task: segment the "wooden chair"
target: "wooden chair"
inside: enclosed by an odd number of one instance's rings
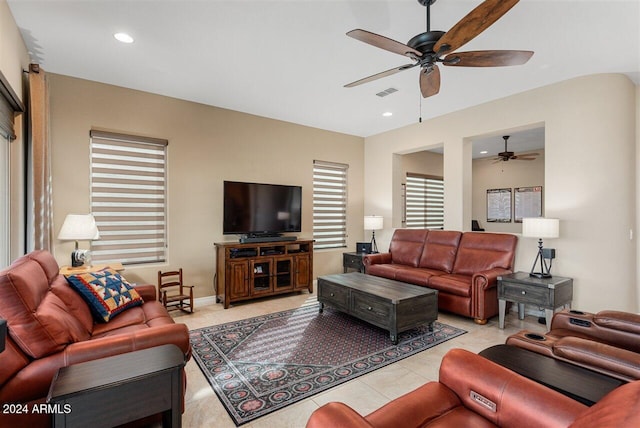
[[[183,311],[193,313],[194,307],[193,286],[188,286],[183,284],[183,277],[182,268],[176,271],[170,271],[164,272],[158,271],[158,290],[160,294],[160,299],[167,310],[179,309]]]

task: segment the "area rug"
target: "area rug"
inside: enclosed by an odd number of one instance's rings
[[[424,326],[399,334],[398,345],[393,345],[387,331],[327,307],[321,315],[316,303],[300,308],[194,330],[189,333],[195,360],[236,425],[240,425],[345,382],[430,348],[467,332],[436,321],[432,333]]]

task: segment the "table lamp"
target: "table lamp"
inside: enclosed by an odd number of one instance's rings
[[[545,259],[545,251],[543,249],[543,238],[559,238],[559,219],[541,218],[523,218],[522,236],[538,238],[538,252],[530,273],[530,277],[543,278],[551,278],[550,270],[551,266],[551,261],[548,266]],[[546,258],[553,259],[555,256],[555,251],[549,251],[550,255]],[[540,272],[534,272],[539,259],[540,261]]]
[[[59,240],[71,240],[75,241],[75,249],[71,254],[71,263],[72,267],[77,267],[82,266],[86,259],[87,250],[78,250],[78,240],[94,240],[99,239],[99,232],[94,217],[90,214],[68,214],[65,219],[58,236]]]
[[[383,229],[383,216],[370,215],[372,216],[364,216],[364,230],[372,230],[371,249],[371,253],[378,253],[377,245],[375,238],[375,231]]]

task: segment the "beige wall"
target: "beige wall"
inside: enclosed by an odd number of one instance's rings
[[[629,239],[630,230],[636,227],[635,148],[637,144],[636,129],[636,87],[625,75],[609,74],[582,77],[529,91],[367,138],[365,142],[365,212],[374,209],[385,217],[385,224],[390,226],[393,214],[393,154],[414,151],[424,147],[444,144],[445,225],[447,229],[469,229],[472,212],[471,141],[474,137],[499,130],[545,125],[545,189],[544,200],[546,216],[561,218],[561,238],[546,243],[558,250],[553,270],[554,274],[574,278],[574,307],[595,311],[607,308],[637,312],[638,290],[636,274],[636,243]],[[516,269],[528,271],[535,256],[536,239],[521,237],[516,260]],[[387,245],[393,229],[388,228],[376,234],[381,249]]]
[[[133,281],[156,283],[156,270],[183,267],[187,282],[197,285],[196,296],[213,295],[214,259],[214,241],[237,240],[238,236],[222,236],[222,181],[229,180],[301,185],[303,189],[303,220],[301,237],[312,238],[312,161],[316,159],[349,164],[349,195],[348,222],[349,248],[355,248],[355,242],[363,238],[363,160],[364,142],[362,138],[316,129],[180,100],[64,76],[50,74],[50,87],[54,222],[54,233],[58,233],[66,214],[89,212],[89,130],[98,129],[168,139],[168,264],[143,267],[126,267],[125,276]],[[314,276],[342,271],[342,249],[315,252]],[[73,243],[56,242],[54,249],[59,264],[67,264]]]
[[[495,162],[493,157],[473,160],[472,165],[472,193],[473,197],[472,204],[472,218],[478,220],[481,226],[487,232],[510,233],[522,233],[522,223],[511,222],[503,223],[487,222],[487,189],[512,188],[512,205],[514,201],[514,192],[516,187],[543,186],[543,195],[546,190],[544,183],[544,150],[535,150],[541,154],[532,161],[520,161],[514,160],[507,162]],[[513,205],[512,206],[512,215],[514,214]]]

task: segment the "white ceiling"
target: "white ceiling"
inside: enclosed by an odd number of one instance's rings
[[[532,50],[536,53],[525,66],[497,68],[441,67],[442,85],[439,95],[420,101],[417,68],[353,88],[342,88],[346,83],[410,62],[405,58],[346,37],[345,32],[358,27],[404,42],[425,30],[425,8],[415,0],[364,1],[324,0],[231,0],[128,0],[7,0],[34,62],[38,62],[46,71],[136,89],[314,127],[361,136],[367,136],[403,126],[460,109],[574,77],[598,73],[623,73],[640,83],[640,2],[636,0],[523,0],[490,28],[459,50],[506,49]],[[431,8],[431,30],[447,30],[477,5],[480,0],[438,0]],[[114,32],[125,31],[136,39],[132,45],[119,44],[113,37]],[[383,98],[374,95],[391,86],[399,91]],[[394,112],[392,117],[381,117],[384,111]]]

